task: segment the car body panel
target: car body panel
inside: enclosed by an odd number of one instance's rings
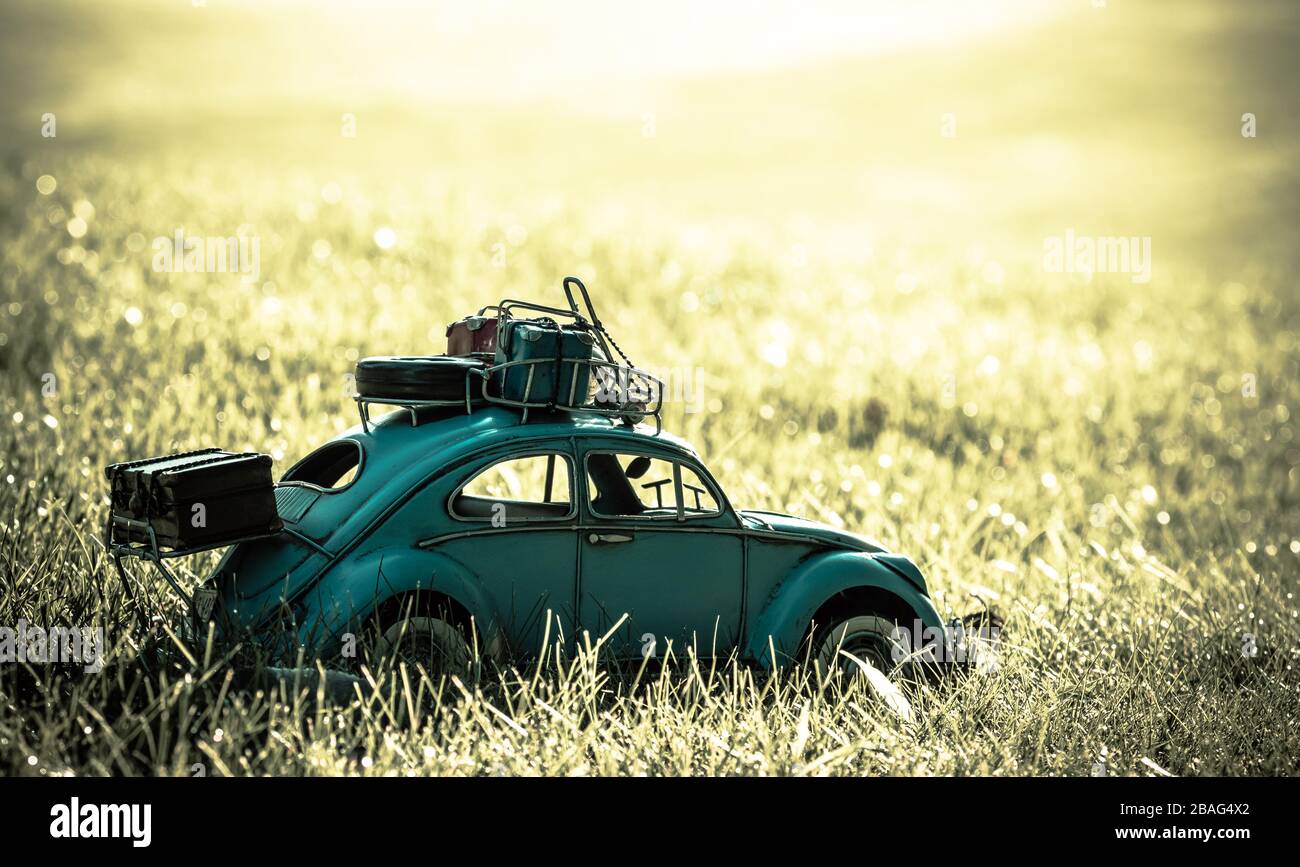
[[[407,547],[375,550],[356,558],[352,558],[330,570],[327,579],[318,583],[301,597],[296,611],[298,635],[303,647],[330,648],[343,633],[356,633],[378,602],[416,591],[433,591],[452,598],[467,610],[479,633],[484,650],[492,657],[500,653],[503,639],[495,608],[477,576],[456,560],[440,552]]]
[[[807,558],[772,590],[750,635],[746,654],[767,667],[778,666],[792,661],[815,613],[825,601],[842,592],[862,588],[874,588],[891,593],[909,606],[921,623],[922,628],[943,628],[943,622],[925,592],[883,562],[879,555],[863,552],[842,550],[826,552]],[[913,630],[916,624],[899,624]]]
[[[300,643],[324,652],[357,628],[387,599],[417,590],[445,594],[468,611],[491,652],[529,655],[541,651],[544,632],[559,641],[596,640],[626,613],[628,617],[610,637],[605,652],[624,657],[693,646],[702,655],[734,652],[765,665],[779,664],[793,653],[818,607],[837,593],[855,587],[874,587],[898,596],[928,625],[940,625],[920,573],[912,562],[858,535],[801,518],[760,511],[737,511],[688,443],[644,426],[628,426],[597,416],[532,414],[525,424],[517,411],[495,406],[470,413],[441,411],[416,424],[402,411],[344,433],[331,442],[351,441],[361,448],[361,467],[350,484],[333,491],[292,483],[284,498],[285,535],[232,546],[214,575],[225,622],[257,630],[288,610]],[[600,451],[646,455],[680,463],[695,472],[718,501],[717,513],[657,518],[597,515],[589,507],[586,457]],[[454,515],[450,500],[469,479],[498,460],[555,451],[571,459],[571,512],[567,517],[526,519],[503,525]]]

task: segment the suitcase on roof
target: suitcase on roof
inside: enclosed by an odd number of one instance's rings
[[[498,317],[484,315],[490,308],[485,308],[476,315],[468,316],[446,327],[447,356],[480,356],[485,358],[495,354],[498,330]]]
[[[491,387],[500,399],[526,404],[571,407],[581,407],[589,402],[592,366],[584,362],[595,358],[596,338],[586,324],[562,325],[549,318],[525,319],[503,318],[499,333],[494,365],[521,362],[495,371]]]

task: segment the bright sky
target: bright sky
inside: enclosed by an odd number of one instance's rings
[[[607,0],[547,0],[540,2],[441,0],[283,0],[270,6],[249,0],[204,0],[209,5],[195,14],[273,16],[281,26],[288,17],[300,35],[307,35],[331,62],[311,64],[320,84],[332,86],[373,74],[373,59],[381,58],[385,82],[401,97],[426,97],[438,93],[455,97],[482,98],[487,90],[516,100],[567,85],[584,91],[633,87],[669,77],[797,64],[836,57],[959,44],[970,38],[1036,24],[1064,9],[1060,0],[728,0],[658,0],[652,3],[614,2]]]

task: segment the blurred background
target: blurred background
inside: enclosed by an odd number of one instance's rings
[[[362,355],[442,352],[445,324],[504,296],[560,301],[560,277],[578,273],[634,361],[688,378],[694,400],[668,406],[668,426],[694,439],[739,500],[851,524],[930,557],[928,566],[966,576],[954,531],[971,513],[1009,535],[979,543],[1016,552],[1053,522],[1086,529],[1096,503],[1129,502],[1151,520],[1175,497],[1196,531],[1294,540],[1299,457],[1293,433],[1300,328],[1296,311],[1298,13],[1294,2],[1007,0],[1003,2],[479,3],[10,0],[0,10],[1,359],[15,431],[8,463],[33,476],[62,448],[91,464],[209,442],[273,452],[280,467],[356,421],[344,379]],[[158,273],[152,243],[180,229],[190,235],[260,239],[259,275]],[[1044,265],[1045,242],[1065,234],[1150,239],[1152,275],[1056,273]],[[47,372],[63,384],[57,401],[39,392]]]
[[[995,2],[803,2],[611,4],[592,0],[547,3],[277,2],[246,0],[121,0],[113,3],[16,1],[0,10],[5,141],[51,153],[90,149],[128,164],[205,156],[229,166],[245,160],[332,176],[363,169],[413,192],[432,184],[470,190],[486,199],[528,197],[616,217],[663,211],[663,219],[834,225],[819,236],[863,250],[888,238],[939,244],[960,234],[990,239],[1061,232],[1068,223],[1084,234],[1159,235],[1165,254],[1213,238],[1225,248],[1268,242],[1249,220],[1262,213],[1283,220],[1295,218],[1297,120],[1291,88],[1299,66],[1294,2],[999,0]],[[57,140],[40,139],[40,118],[47,112],[58,116]],[[1258,117],[1258,138],[1242,139],[1242,114]],[[341,135],[344,114],[355,117],[355,139]]]

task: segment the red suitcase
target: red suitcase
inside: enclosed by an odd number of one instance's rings
[[[490,317],[484,315],[490,308],[485,308],[476,315],[469,316],[447,326],[447,355],[454,356],[494,355],[496,350],[498,319],[494,316]]]

